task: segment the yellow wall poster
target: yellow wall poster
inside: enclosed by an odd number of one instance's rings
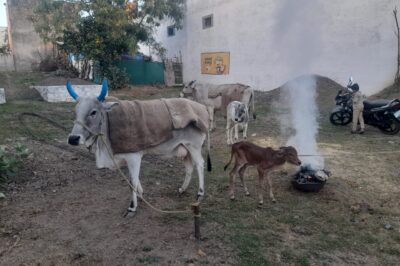
[[[228,52],[215,52],[211,53],[202,53],[201,56],[201,74],[221,75],[225,75],[229,74],[230,58],[230,53]]]

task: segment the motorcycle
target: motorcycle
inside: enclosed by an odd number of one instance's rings
[[[364,100],[364,108],[363,115],[365,124],[377,127],[379,129],[384,133],[390,135],[396,135],[400,130],[400,99],[395,99],[393,100]],[[330,117],[330,122],[334,125],[346,125],[352,122],[352,116],[353,112],[352,103],[352,97],[351,93],[339,90],[335,98],[336,106],[331,112]],[[351,77],[347,86],[347,88],[353,85],[353,80]]]

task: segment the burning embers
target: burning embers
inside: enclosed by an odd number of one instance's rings
[[[300,169],[294,176],[293,180],[292,181],[292,185],[297,189],[306,192],[317,192],[322,189],[331,173],[328,171],[324,169],[314,169],[309,165],[303,165]]]

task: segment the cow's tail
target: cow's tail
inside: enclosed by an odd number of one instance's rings
[[[212,170],[212,165],[210,155],[210,132],[208,129],[207,134],[207,168],[208,172],[211,172]]]
[[[254,90],[252,87],[251,99],[252,103],[252,107],[253,119],[256,119],[255,104],[255,97]]]
[[[231,151],[231,156],[229,162],[224,166],[224,170],[225,172],[231,163],[233,158],[233,148]]]

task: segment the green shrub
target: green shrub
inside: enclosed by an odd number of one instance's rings
[[[105,75],[109,82],[110,86],[111,89],[114,90],[120,89],[124,87],[125,85],[129,83],[129,78],[127,74],[124,70],[122,70],[115,66],[110,66],[106,71]]]
[[[94,81],[99,83],[102,82],[103,78],[106,78],[108,81],[110,91],[111,90],[115,90],[123,88],[125,85],[129,84],[130,79],[125,69],[121,69],[118,67],[110,63],[102,62],[103,63],[98,62],[94,62],[93,66],[94,80]]]
[[[9,177],[14,175],[16,174],[18,169],[21,165],[24,159],[25,159],[30,155],[30,151],[24,146],[18,143],[14,147],[10,149],[9,147],[5,146],[0,146],[0,183],[2,183],[6,181]]]

